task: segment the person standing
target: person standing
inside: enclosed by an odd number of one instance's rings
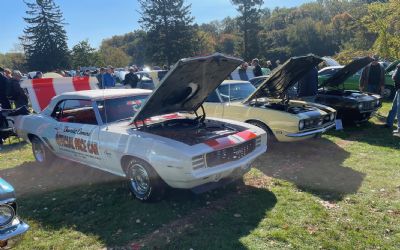
[[[4,71],[4,75],[7,79],[11,79],[12,77],[12,72],[9,68],[5,68]]]
[[[299,80],[298,85],[298,97],[303,100],[305,101],[312,102],[314,101],[318,91],[318,71],[317,67],[313,67],[303,78]]]
[[[28,98],[25,93],[23,89],[21,88],[20,84],[22,77],[22,75],[20,71],[16,70],[14,70],[12,74],[12,78],[10,80],[10,89],[9,94],[10,98],[14,101],[16,108],[18,108],[24,106],[28,106]]]
[[[383,92],[385,84],[385,71],[383,67],[379,64],[378,60],[378,56],[374,56],[373,58],[374,60],[368,65],[364,68],[360,77],[359,84],[360,91],[365,91],[381,95]]]
[[[124,84],[124,85],[128,85],[132,88],[137,88],[137,85],[140,80],[139,77],[134,73],[138,71],[139,70],[135,67],[130,67],[129,69],[129,73],[125,75]]]
[[[10,102],[7,97],[7,93],[9,92],[9,79],[3,74],[4,70],[4,69],[0,67],[0,104],[2,109],[11,109],[11,105]]]
[[[243,62],[238,70],[238,72],[240,80],[245,80],[245,81],[249,80],[249,77],[247,75],[248,64],[247,62]]]
[[[252,66],[254,67],[253,69],[254,77],[262,76],[263,75],[262,72],[261,66],[259,64],[259,59],[255,58],[252,61]]]
[[[105,90],[107,88],[111,88],[115,87],[116,82],[113,76],[113,69],[110,65],[107,69],[106,73],[103,76],[102,82],[102,86]]]
[[[106,71],[104,67],[101,67],[99,72],[100,73],[96,75],[96,77],[98,81],[98,85],[100,89],[103,89],[103,77]]]
[[[395,133],[400,133],[400,64],[398,64],[395,71],[392,76],[392,78],[395,84],[395,89],[396,93],[394,98],[391,110],[389,112],[386,123],[386,127],[391,128],[392,128],[394,121],[397,115],[397,129],[392,132]]]
[[[32,78],[34,79],[38,79],[43,78],[43,76],[42,72],[38,71],[37,73],[36,71],[36,75]]]

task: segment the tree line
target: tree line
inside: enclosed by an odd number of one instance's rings
[[[87,40],[79,42],[70,51],[67,46],[67,35],[64,28],[65,23],[60,8],[51,0],[36,0],[28,2],[25,20],[28,25],[21,38],[24,54],[12,53],[0,56],[0,63],[23,65],[29,69],[47,71],[62,68],[108,65],[119,67],[131,64],[170,65],[181,58],[208,54],[216,51],[250,60],[257,57],[262,61],[283,61],[293,56],[311,53],[323,56],[333,56],[344,63],[355,57],[374,53],[386,59],[400,59],[400,36],[399,29],[400,0],[377,1],[365,0],[319,0],[291,8],[277,8],[273,9],[263,8],[264,0],[229,0],[237,10],[238,16],[202,24],[195,23],[191,11],[191,5],[182,0],[139,0],[141,29],[126,34],[114,36],[103,40],[99,49],[93,48]]]

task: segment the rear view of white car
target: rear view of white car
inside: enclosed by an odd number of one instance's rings
[[[19,117],[16,121],[17,134],[32,143],[33,153],[38,163],[47,164],[56,156],[88,165],[127,178],[131,192],[139,200],[149,200],[161,198],[167,186],[186,189],[202,192],[242,177],[249,169],[255,159],[266,151],[266,132],[250,124],[220,119],[206,118],[202,105],[207,96],[241,63],[240,59],[215,54],[211,56],[185,59],[180,60],[167,75],[153,94],[150,90],[131,89],[91,90],[65,93],[53,98],[47,108],[38,114]]]

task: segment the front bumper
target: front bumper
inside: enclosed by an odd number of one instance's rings
[[[232,173],[228,176],[222,179],[217,182],[211,182],[203,184],[199,186],[197,186],[191,189],[191,191],[197,194],[200,194],[229,184],[241,178],[244,174],[248,172],[251,168],[250,163],[249,165],[243,168],[238,168],[232,171]]]
[[[257,147],[257,149],[248,155],[239,160],[231,162],[226,163],[218,166],[213,167],[209,167],[189,173],[186,176],[185,180],[172,180],[164,179],[165,182],[170,186],[174,188],[189,189],[194,189],[197,187],[205,185],[216,186],[214,187],[220,186],[230,179],[233,180],[238,179],[250,170],[252,164],[256,159],[258,157],[266,151],[267,147],[265,144],[261,146]]]
[[[286,136],[289,137],[295,137],[295,138],[311,136],[317,134],[323,133],[332,128],[336,125],[335,124],[336,123],[331,124],[326,127],[314,130],[303,132],[287,134]]]
[[[6,241],[11,238],[22,234],[26,232],[29,228],[29,225],[20,220],[16,217],[12,222],[11,224],[5,227],[0,229],[0,241]]]

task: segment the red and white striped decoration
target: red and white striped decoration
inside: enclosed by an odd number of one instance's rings
[[[39,112],[46,108],[49,103],[54,96],[67,92],[79,91],[84,90],[98,89],[97,83],[99,83],[95,77],[63,77],[61,78],[51,78],[29,79],[25,80],[21,83],[21,87],[27,89],[32,107],[35,112]]]
[[[253,139],[257,137],[257,135],[249,130],[244,130],[246,131],[239,132],[235,134],[226,137],[215,139],[209,140],[205,142],[204,143],[215,150],[223,149],[224,148],[247,141]]]

